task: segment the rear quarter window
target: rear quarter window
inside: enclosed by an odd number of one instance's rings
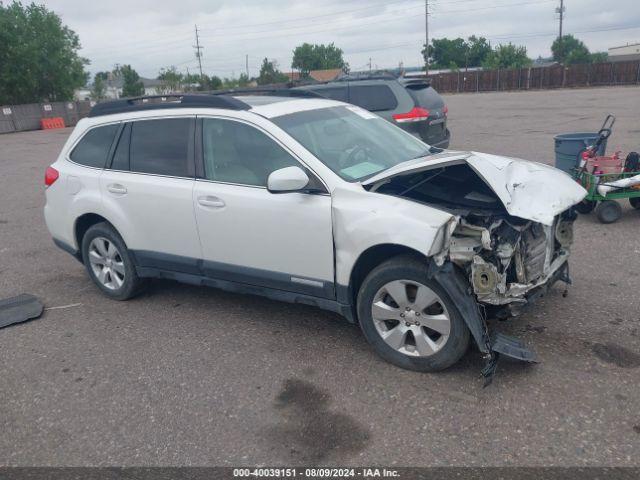
[[[86,133],[72,151],[69,158],[74,162],[83,165],[98,168],[104,168],[112,144],[120,124],[112,124],[104,126],[92,128]]]
[[[348,102],[347,89],[346,85],[343,87],[333,87],[325,88],[314,90],[318,94],[330,99],[344,102]]]
[[[351,84],[349,87],[349,102],[372,112],[388,110],[394,110],[398,105],[397,100],[391,89],[385,85],[355,85]]]

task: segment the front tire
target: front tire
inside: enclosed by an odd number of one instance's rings
[[[116,230],[109,223],[103,222],[94,225],[88,229],[82,240],[82,252],[83,262],[92,280],[105,295],[116,300],[126,300],[132,298],[140,292],[144,284],[137,274],[133,260],[124,242]]]
[[[456,306],[445,289],[428,275],[426,261],[417,257],[403,255],[388,260],[371,271],[364,281],[358,294],[357,307],[360,325],[367,340],[382,358],[395,365],[405,369],[423,372],[433,372],[445,369],[457,362],[468,349],[471,334]]]

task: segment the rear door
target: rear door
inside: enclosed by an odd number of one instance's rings
[[[109,168],[103,172],[100,182],[103,204],[140,266],[199,274],[198,263],[201,253],[193,209],[192,197],[195,173],[194,149],[195,117],[170,117],[139,120],[128,123],[122,131]]]

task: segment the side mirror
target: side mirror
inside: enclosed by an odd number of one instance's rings
[[[305,172],[299,167],[295,166],[291,166],[274,171],[269,176],[267,182],[267,190],[272,193],[280,193],[300,191],[306,187],[309,182],[309,178]]]

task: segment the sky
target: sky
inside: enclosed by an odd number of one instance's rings
[[[162,67],[176,66],[180,71],[198,72],[198,62],[195,55],[195,25],[198,25],[204,74],[235,78],[245,71],[247,55],[250,76],[257,75],[263,57],[275,60],[282,71],[290,71],[293,48],[303,43],[334,43],[343,50],[345,59],[353,70],[367,70],[370,59],[373,69],[394,68],[401,62],[406,66],[419,66],[423,61],[420,53],[425,39],[425,0],[58,0],[35,0],[60,15],[64,23],[79,35],[82,48],[80,54],[92,61],[88,68],[92,73],[112,69],[115,64],[131,64],[141,76],[155,78]],[[485,36],[493,45],[510,42],[526,46],[530,58],[550,56],[550,46],[558,32],[557,0],[429,0],[429,34],[431,38]],[[585,42],[591,51],[606,51],[609,47],[640,42],[640,0],[565,0],[564,32],[573,34]]]

